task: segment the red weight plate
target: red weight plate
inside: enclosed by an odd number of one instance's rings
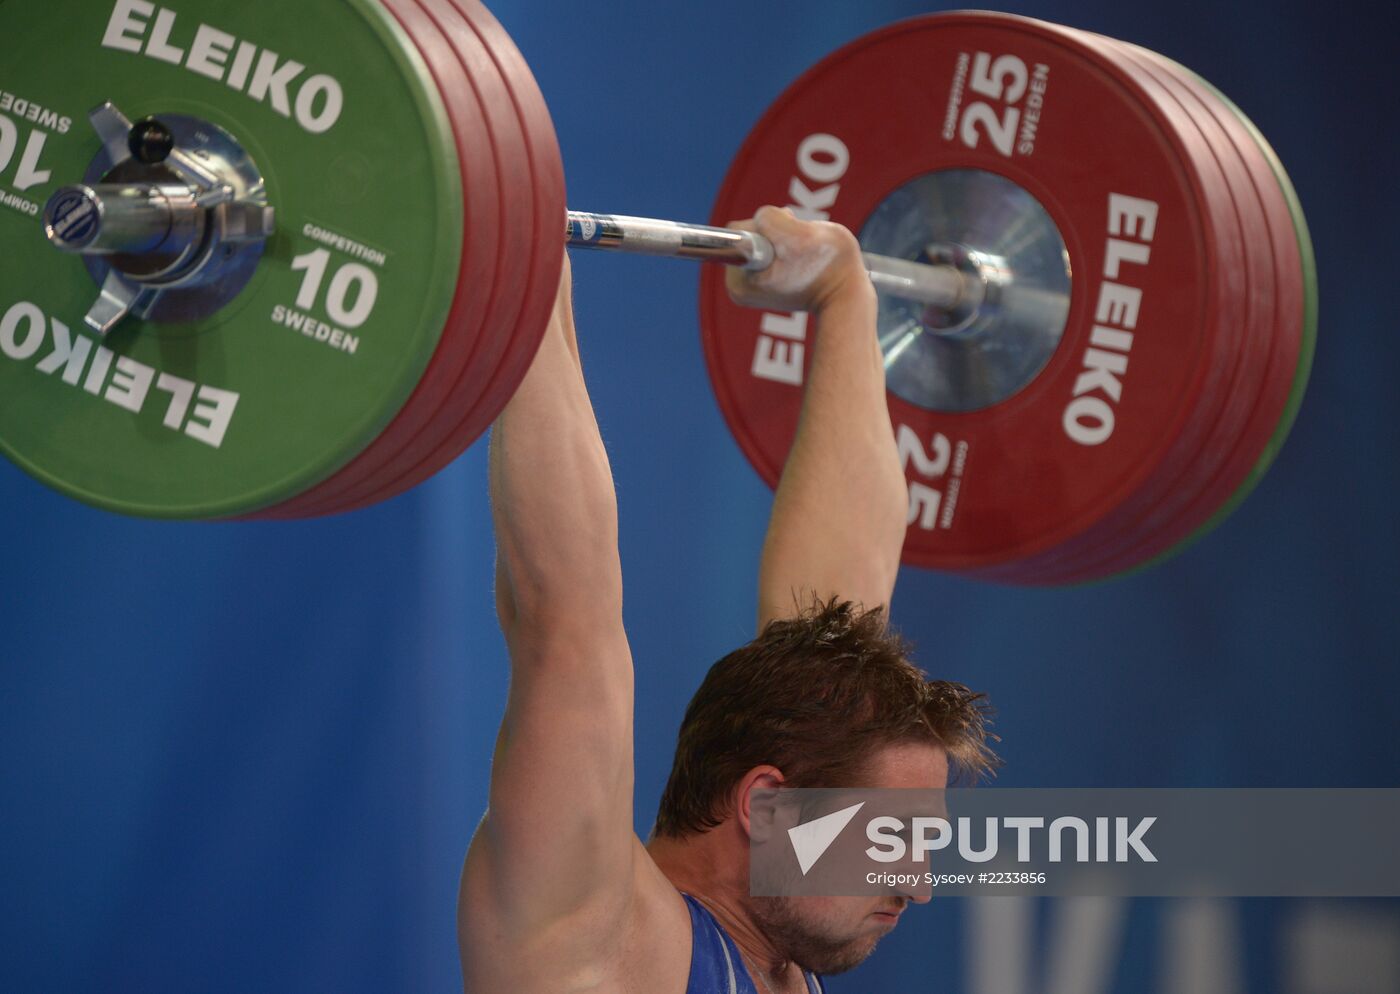
[[[1243,169],[1235,156],[1224,160],[1174,98],[1155,81],[1124,60],[1108,41],[1082,35],[1087,45],[1099,45],[1105,56],[1117,59],[1172,120],[1202,182],[1203,193],[1212,206],[1213,227],[1221,241],[1220,265],[1225,278],[1217,284],[1218,298],[1210,320],[1217,329],[1215,366],[1200,396],[1199,405],[1152,479],[1104,520],[1103,527],[1090,536],[1080,537],[1044,555],[1007,567],[1015,574],[996,577],[1020,583],[1055,583],[1100,577],[1101,572],[1084,572],[1079,563],[1096,560],[1139,542],[1142,534],[1171,523],[1183,500],[1216,473],[1224,456],[1221,439],[1228,439],[1252,407],[1254,390],[1240,390],[1247,371],[1242,361],[1251,340],[1262,336],[1251,330],[1257,322],[1256,298],[1269,302],[1267,283],[1272,277],[1266,260],[1255,259],[1252,273],[1244,250],[1264,229],[1261,219],[1252,228],[1242,216],[1228,179]]]
[[[1281,419],[1287,418],[1303,353],[1304,278],[1294,220],[1277,176],[1247,123],[1187,71],[1147,50],[1119,44],[1145,67],[1151,67],[1161,79],[1169,79],[1183,102],[1199,120],[1208,120],[1215,129],[1215,141],[1234,150],[1247,174],[1236,184],[1257,201],[1266,230],[1250,243],[1253,252],[1270,263],[1272,289],[1265,340],[1251,355],[1256,390],[1248,421],[1224,440],[1225,455],[1218,472],[1198,491],[1173,528],[1164,532],[1141,534],[1135,544],[1116,557],[1102,559],[1093,569],[1129,569],[1188,543],[1219,521],[1221,507],[1235,504],[1237,489],[1256,479],[1281,441]]]
[[[750,215],[762,204],[818,203],[837,221],[859,231],[883,198],[917,176],[941,170],[980,170],[1006,177],[1036,199],[1058,227],[1075,274],[1064,337],[1044,370],[1022,391],[984,410],[936,413],[890,395],[891,417],[932,451],[910,461],[911,482],[940,493],[941,509],[931,529],[911,528],[904,559],[919,565],[961,570],[1019,561],[1087,533],[1150,479],[1195,411],[1214,354],[1210,323],[1219,271],[1217,246],[1190,163],[1170,121],[1117,66],[1088,47],[1038,22],[1002,15],[961,13],[918,18],[869,35],[825,59],[790,87],[751,133],[723,186],[713,216],[716,223]],[[707,361],[722,411],[749,459],[769,484],[775,483],[795,431],[801,387],[754,374],[769,369],[760,359],[803,346],[788,316],[746,311],[729,303],[719,272],[703,273],[700,315]],[[1147,264],[1123,263],[1119,280],[1141,291],[1141,304],[1119,399],[1104,400],[1115,419],[1111,436],[1095,445],[1076,443],[1063,425],[1085,365],[1100,299],[1106,292],[1111,194],[1154,203],[1158,220]],[[1039,87],[1021,93],[1018,108],[996,104],[990,94],[1011,81],[1013,59]],[[849,155],[799,161],[799,148],[813,135],[835,136]],[[1037,113],[1036,129],[1019,120],[1008,156],[998,151],[992,129],[1004,128],[1011,109]],[[959,124],[973,116],[985,123],[977,148],[966,147]],[[945,471],[926,480],[913,475],[919,463]]]
[[[521,291],[514,298],[519,310],[503,316],[492,332],[505,349],[490,379],[435,452],[401,470],[386,489],[358,503],[363,506],[421,483],[449,463],[487,429],[517,389],[540,343],[555,299],[564,252],[563,223],[566,213],[563,170],[554,128],[538,86],[513,41],[485,7],[473,0],[450,0],[450,6],[474,31],[500,74],[521,128],[526,157],[521,175],[529,174],[534,209],[519,226],[528,237],[527,247],[517,257],[504,260],[524,282]]]
[[[1078,572],[1091,578],[1134,569],[1196,532],[1212,514],[1220,498],[1213,497],[1220,479],[1229,477],[1232,465],[1244,451],[1254,453],[1247,458],[1252,465],[1271,432],[1268,423],[1261,424],[1257,413],[1267,407],[1266,398],[1279,368],[1277,299],[1279,292],[1268,212],[1245,159],[1254,146],[1238,146],[1193,90],[1144,50],[1105,39],[1140,71],[1155,77],[1201,125],[1202,133],[1224,164],[1233,165],[1230,183],[1247,224],[1252,305],[1251,337],[1244,345],[1240,373],[1229,388],[1234,414],[1222,417],[1211,439],[1209,458],[1202,458],[1159,507],[1157,514],[1128,530],[1129,541],[1118,551],[1103,549],[1081,561]]]
[[[476,39],[465,27],[444,23],[438,12],[413,0],[383,0],[427,58],[449,111],[457,146],[487,157],[494,183],[473,188],[467,206],[463,268],[460,274],[448,327],[470,327],[472,334],[453,352],[438,355],[415,392],[414,417],[400,419],[385,436],[385,443],[363,454],[335,478],[290,503],[288,510],[299,515],[335,513],[386,498],[397,491],[386,488],[406,466],[413,466],[437,449],[492,376],[501,350],[500,308],[518,297],[520,282],[508,261],[522,250],[528,224],[522,225],[521,208],[528,210],[532,192],[521,187],[523,160],[514,113],[495,68],[478,44],[475,52],[462,43],[461,33]]]
[[[441,94],[451,122],[461,167],[464,209],[468,217],[456,289],[440,344],[409,400],[376,440],[333,476],[296,497],[257,514],[258,518],[295,518],[345,510],[347,496],[374,479],[379,468],[429,427],[444,405],[453,403],[452,385],[468,370],[476,342],[484,335],[485,308],[504,233],[497,203],[504,198],[489,147],[477,139],[486,129],[482,100],[441,34],[411,0],[384,0],[384,4],[419,50]],[[404,152],[411,162],[411,149]]]
[[[514,394],[537,351],[554,304],[564,255],[563,221],[566,211],[563,169],[554,128],[538,84],[520,52],[501,25],[484,6],[471,0],[451,0],[475,29],[492,54],[520,113],[529,165],[535,177],[534,237],[531,243],[531,290],[525,297],[508,350],[504,354],[490,393],[483,394],[471,415],[478,435],[489,426]]]
[[[430,477],[448,464],[481,435],[490,422],[478,413],[484,406],[499,409],[501,371],[520,344],[517,328],[523,311],[531,302],[533,273],[539,258],[538,238],[540,190],[535,188],[533,163],[517,99],[489,44],[460,8],[445,0],[418,0],[431,8],[459,51],[474,65],[473,72],[493,80],[493,104],[500,116],[502,126],[495,143],[503,174],[520,177],[509,215],[512,242],[498,260],[506,286],[491,313],[489,350],[483,355],[482,375],[463,396],[463,402],[442,421],[435,445],[404,452],[385,475],[386,487],[362,500],[360,506],[390,497]]]
[[[1299,323],[1297,355],[1282,412],[1260,454],[1244,479],[1195,534],[1161,555],[1168,557],[1215,527],[1252,492],[1274,461],[1291,430],[1306,392],[1315,349],[1318,311],[1316,267],[1307,223],[1295,190],[1273,148],[1241,110],[1205,80],[1166,58],[1147,53],[1200,91],[1203,100],[1227,116],[1226,127],[1239,128],[1241,145],[1257,152],[1260,158],[1248,157],[1259,168],[1259,188],[1270,194],[1276,212],[1280,202],[1287,212],[1276,229],[1283,243],[1276,258],[1285,260],[1280,267],[1280,280],[1300,283],[1302,308],[1288,312],[1285,319]]]
[[[491,54],[517,111],[525,165],[535,177],[532,223],[525,227],[531,237],[520,270],[529,283],[528,291],[522,296],[497,367],[490,382],[458,428],[459,442],[449,444],[436,458],[438,467],[457,457],[468,442],[486,430],[513,395],[536,352],[554,302],[563,255],[562,224],[549,223],[565,212],[562,166],[553,125],[534,77],[508,34],[485,8],[471,0],[451,1]],[[423,465],[414,472],[418,479],[437,469]]]
[[[1082,34],[1087,44],[1102,46],[1103,53],[1116,59],[1177,122],[1178,132],[1186,144],[1222,219],[1216,229],[1233,244],[1221,254],[1222,266],[1235,267],[1232,279],[1222,283],[1226,293],[1214,318],[1230,348],[1200,405],[1197,431],[1182,434],[1175,452],[1165,461],[1153,481],[1106,519],[1109,537],[1095,546],[1073,541],[1038,561],[1022,563],[1019,582],[1053,583],[1100,578],[1136,564],[1123,558],[1126,550],[1146,548],[1162,534],[1179,536],[1193,529],[1193,500],[1223,468],[1258,398],[1273,339],[1274,273],[1266,220],[1248,174],[1234,146],[1213,119],[1197,119],[1195,101],[1172,80],[1139,63],[1130,52],[1109,39]]]
[[[1216,141],[1234,149],[1248,173],[1244,195],[1256,199],[1265,220],[1266,231],[1252,242],[1254,254],[1271,262],[1275,292],[1270,323],[1264,328],[1265,344],[1251,355],[1257,387],[1248,422],[1223,440],[1220,467],[1204,487],[1198,488],[1186,509],[1170,530],[1135,534],[1135,541],[1115,555],[1102,555],[1086,569],[1086,579],[1110,571],[1131,571],[1167,557],[1218,523],[1239,498],[1239,489],[1260,476],[1287,430],[1280,422],[1280,411],[1289,405],[1289,396],[1296,389],[1300,363],[1299,328],[1302,321],[1302,278],[1293,223],[1276,177],[1244,120],[1237,117],[1193,75],[1149,51],[1118,43],[1175,83],[1184,100],[1198,117],[1208,118],[1217,131]]]

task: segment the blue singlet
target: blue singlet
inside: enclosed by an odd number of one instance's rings
[[[689,908],[692,923],[693,949],[687,994],[759,994],[750,978],[735,942],[706,908],[688,894],[682,894]],[[817,976],[809,972],[805,975],[809,994],[823,994],[823,988]]]

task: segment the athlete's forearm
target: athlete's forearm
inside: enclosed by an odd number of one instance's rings
[[[616,501],[610,469],[578,361],[566,285],[531,369],[493,428],[490,452],[490,488],[498,551],[497,584],[498,612],[508,638],[522,625],[575,625],[593,619],[615,623],[620,614],[622,589],[617,543]]]
[[[875,330],[876,298],[872,287],[864,280],[849,281],[809,319],[816,333],[797,434],[776,494],[760,570],[759,624],[791,613],[796,605],[834,596],[861,602],[868,608],[890,602],[906,527],[907,493],[886,403],[884,368]]]

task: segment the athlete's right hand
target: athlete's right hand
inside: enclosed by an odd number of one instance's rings
[[[839,295],[850,293],[874,293],[864,266],[859,244],[848,228],[831,222],[798,220],[789,209],[765,206],[759,209],[752,220],[730,224],[731,228],[756,232],[767,238],[774,246],[774,261],[765,269],[755,272],[732,266],[728,270],[725,282],[731,298],[738,304],[766,309],[818,311]]]

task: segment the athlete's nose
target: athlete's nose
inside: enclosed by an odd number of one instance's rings
[[[932,892],[932,883],[924,883],[924,879],[921,874],[916,883],[903,885],[895,889],[896,893],[908,903],[925,904],[931,902]]]

